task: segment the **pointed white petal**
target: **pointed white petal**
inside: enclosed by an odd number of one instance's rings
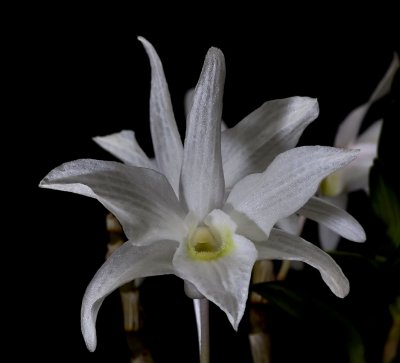
[[[359,143],[354,146],[361,151],[360,152],[356,159],[347,166],[343,171],[342,175],[344,187],[347,192],[350,192],[358,190],[364,190],[368,193],[369,177],[369,172],[375,158],[377,154],[377,144],[368,143],[366,144],[359,144]]]
[[[185,95],[184,102],[185,114],[187,118],[189,114],[193,103],[194,90],[196,90],[193,88],[189,90],[188,90]],[[221,118],[221,131],[223,131],[227,129],[228,128],[224,121]]]
[[[221,131],[224,131],[228,129],[228,128],[224,121],[222,119],[221,122]]]
[[[329,255],[311,243],[297,236],[291,235],[281,230],[273,228],[267,241],[255,244],[259,255],[259,259],[270,259],[289,260],[302,261],[319,270],[322,278],[334,294],[343,298],[349,293],[349,283],[341,269]]]
[[[352,110],[349,114],[340,125],[336,134],[334,144],[335,147],[341,147],[345,148],[355,142],[357,136],[362,122],[370,106],[370,103],[366,103]]]
[[[365,232],[361,225],[357,221],[357,220],[344,210],[318,197],[313,197],[297,212],[304,216],[321,224],[330,229],[336,233],[349,240],[357,242],[364,242],[366,238]]]
[[[294,147],[297,143],[305,127],[313,121],[318,115],[319,110],[317,100],[306,97],[293,97],[289,98],[265,102],[264,104],[246,117],[234,127],[223,132],[222,137],[222,155],[226,188],[231,188],[237,181],[250,174],[264,171],[269,164],[278,154]]]
[[[380,120],[375,122],[372,125],[360,135],[357,140],[357,144],[359,143],[363,144],[364,143],[373,143],[377,144],[379,139],[382,127],[383,121],[384,120]]]
[[[135,132],[128,130],[124,130],[120,132],[104,136],[99,136],[92,138],[97,144],[120,160],[129,165],[150,168],[154,168],[150,160],[146,155],[137,142],[135,136]]]
[[[184,109],[186,118],[187,118],[191,110],[193,103],[194,92],[195,90],[193,87],[186,92],[184,99]]]
[[[346,193],[343,193],[333,197],[323,196],[319,196],[320,199],[322,199],[327,202],[334,205],[339,208],[346,211],[348,202],[348,197]]]
[[[264,173],[249,175],[236,184],[229,195],[224,209],[238,225],[238,233],[243,235],[252,240],[263,240],[268,235],[271,228],[277,221],[298,211],[315,193],[321,180],[331,173],[347,164],[355,158],[358,152],[354,150],[349,150],[318,146],[304,146],[289,150],[277,156]]]
[[[157,164],[160,171],[167,177],[175,192],[178,196],[180,174],[183,151],[182,143],[176,123],[174,115],[167,83],[161,62],[153,46],[147,40],[142,37],[138,37],[138,40],[142,42],[150,61],[152,78],[151,79],[150,112],[150,122],[154,151]]]
[[[169,274],[173,274],[172,259],[178,243],[170,241],[160,241],[147,246],[136,247],[129,240],[116,250],[113,253],[105,262],[95,275],[88,286],[83,298],[81,312],[81,328],[87,347],[90,351],[94,351],[96,347],[96,330],[95,325],[98,312],[105,298],[112,292],[122,285],[135,279],[151,276]]]
[[[103,204],[108,210],[114,214],[123,227],[124,231],[128,238],[133,239],[140,238],[146,241],[145,234],[151,240],[155,235],[159,238],[179,240],[184,232],[182,220],[184,216],[182,209],[172,189],[164,175],[150,169],[129,166],[116,162],[83,159],[66,163],[53,170],[41,181],[40,186],[46,188],[71,192],[95,198]]]
[[[289,216],[281,219],[277,221],[276,226],[285,231],[291,234],[300,235],[301,233],[300,228],[299,228],[302,223],[298,220],[302,217],[296,214],[293,214]]]
[[[318,227],[319,239],[321,248],[327,251],[335,250],[339,243],[340,239],[340,235],[330,229],[326,228],[323,224],[319,224]],[[346,193],[343,193],[333,197],[322,196],[319,198],[343,210],[346,210],[348,197]]]
[[[341,237],[339,234],[321,224],[318,227],[318,232],[320,244],[321,248],[326,251],[332,251],[336,250],[339,244]]]
[[[389,68],[384,76],[371,96],[369,101],[353,110],[340,125],[335,139],[334,146],[339,147],[347,147],[354,142],[358,134],[360,126],[366,114],[373,102],[384,96],[389,92],[393,78],[399,66],[399,59],[396,53]]]
[[[214,260],[202,261],[194,260],[187,254],[187,247],[183,243],[178,249],[173,260],[173,264],[177,275],[193,284],[203,296],[217,305],[225,312],[234,329],[237,329],[244,312],[248,295],[248,290],[252,269],[257,257],[257,252],[252,242],[241,236],[233,234],[233,248],[231,252],[224,256]]]
[[[389,93],[391,86],[392,81],[395,74],[399,67],[399,59],[397,54],[395,53],[393,57],[392,61],[388,69],[378,85],[374,91],[370,98],[370,102],[373,102]]]
[[[224,184],[221,155],[220,141],[223,88],[225,77],[225,65],[223,53],[218,48],[211,48],[207,53],[199,80],[195,90],[192,107],[188,117],[181,179],[181,198],[186,204],[189,210],[196,214],[200,219],[213,209],[220,208],[224,197]]]

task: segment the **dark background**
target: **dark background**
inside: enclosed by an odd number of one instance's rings
[[[151,17],[155,13],[103,8],[60,8],[24,8],[14,14],[10,32],[17,38],[10,38],[10,83],[6,100],[11,109],[8,125],[12,131],[5,133],[13,145],[6,155],[12,156],[11,183],[19,188],[16,199],[7,211],[12,220],[11,253],[5,257],[17,279],[11,281],[6,294],[12,313],[5,312],[14,357],[12,361],[71,362],[128,362],[128,351],[124,336],[118,294],[113,294],[105,301],[98,318],[98,348],[94,354],[86,350],[80,331],[80,305],[85,288],[104,259],[108,237],[105,227],[105,210],[94,200],[71,194],[39,189],[37,184],[51,169],[64,162],[79,158],[114,159],[91,140],[92,136],[103,135],[132,128],[144,150],[152,156],[148,119],[150,68],[144,49],[136,37],[141,34],[154,45],[163,63],[179,128],[184,131],[183,97],[186,91],[196,84],[207,49],[212,45],[221,48],[225,55],[227,70],[223,117],[228,126],[234,125],[266,100],[299,95],[319,98],[320,116],[304,133],[300,143],[331,145],[338,125],[351,109],[366,101],[389,65],[395,50],[399,51],[391,9],[367,19],[361,15],[322,17],[286,17],[283,11],[258,14],[262,9],[255,8],[236,17],[216,14],[201,8],[175,18],[164,16],[161,21]],[[191,303],[183,294],[181,281],[174,277],[159,277],[146,280],[143,286],[143,302],[146,313],[146,338],[157,362],[195,362],[197,344]],[[211,308],[212,356],[215,362],[250,362],[244,319],[238,334],[234,333],[224,315],[216,308]],[[276,362],[306,359],[327,351],[305,326],[290,329],[291,319],[278,315],[276,326],[276,350],[284,357]],[[362,205],[352,213],[368,225],[369,212]],[[325,329],[323,341],[335,341],[335,333]],[[314,278],[317,289],[324,290],[323,282]],[[374,121],[371,114],[365,124]]]

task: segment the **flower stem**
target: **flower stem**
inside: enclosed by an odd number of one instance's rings
[[[200,309],[200,327],[199,331],[200,355],[200,363],[210,363],[209,330],[209,301],[204,298],[198,300],[199,305]]]

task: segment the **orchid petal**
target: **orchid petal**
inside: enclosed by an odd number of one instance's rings
[[[356,146],[360,151],[359,155],[353,162],[343,169],[342,179],[346,192],[350,192],[358,190],[364,190],[368,193],[369,179],[368,177],[370,169],[377,154],[377,144],[368,143],[364,144],[358,143]]]
[[[192,107],[193,102],[194,90],[196,89],[192,88],[186,92],[184,99],[184,108],[186,117],[188,116]],[[227,129],[228,128],[224,121],[221,118],[221,131],[223,131]]]
[[[101,202],[110,212],[114,214],[123,227],[125,233],[129,239],[140,238],[146,241],[145,234],[149,240],[154,236],[164,239],[180,240],[184,232],[182,221],[184,214],[178,201],[172,189],[164,175],[150,169],[129,166],[117,162],[83,159],[66,163],[53,170],[41,181],[40,186],[46,188],[71,192],[94,198]]]
[[[306,97],[292,97],[290,98],[275,100],[266,102],[260,107],[251,113],[234,127],[223,132],[221,144],[226,188],[231,188],[237,181],[250,174],[264,171],[271,161],[280,153],[294,147],[297,143],[305,127],[311,123],[318,115],[319,110],[317,100]]]
[[[233,250],[228,254],[215,260],[203,261],[198,261],[194,260],[188,255],[186,247],[182,244],[178,249],[174,256],[173,263],[177,275],[193,284],[203,296],[214,303],[224,311],[233,327],[237,330],[245,309],[248,295],[248,290],[252,269],[257,257],[257,252],[253,243],[242,236],[233,234]]]
[[[179,179],[180,175],[183,151],[182,143],[176,123],[171,102],[170,95],[162,64],[154,48],[147,40],[142,37],[137,38],[143,45],[149,58],[151,67],[151,75],[150,116],[150,125],[155,157],[159,170],[166,176],[177,195],[179,188]]]
[[[328,228],[323,225],[319,225],[318,230],[319,239],[321,248],[326,251],[332,251],[336,250],[339,244],[341,237],[340,235]]]
[[[112,154],[114,156],[129,165],[150,168],[154,168],[154,166],[150,160],[139,145],[136,140],[134,132],[129,130],[123,130],[123,131],[104,136],[97,136],[92,139],[101,147]]]
[[[302,227],[303,227],[303,218],[296,214],[293,214],[289,216],[284,218],[283,218],[278,221],[277,220],[276,226],[285,231],[292,234],[299,235],[300,235]]]
[[[181,177],[181,199],[186,203],[188,210],[193,212],[201,219],[211,210],[221,207],[224,196],[224,182],[222,166],[220,141],[223,87],[225,76],[225,63],[223,53],[218,48],[211,48],[207,53],[199,80],[195,90],[192,107],[188,117]]]
[[[339,126],[337,133],[335,137],[334,146],[337,147],[341,147],[345,148],[355,142],[357,136],[362,122],[370,106],[370,103],[366,103],[352,110],[349,114]]]
[[[377,144],[379,139],[382,127],[383,121],[384,120],[380,120],[375,122],[371,125],[359,136],[357,140],[357,144],[359,143],[363,144],[364,143],[368,143]]]
[[[318,231],[320,244],[322,249],[326,251],[336,250],[340,240],[340,235],[337,233],[326,227],[322,224],[318,224]],[[343,193],[333,197],[322,196],[319,198],[326,202],[331,204],[343,210],[346,210],[348,198],[347,193]]]
[[[190,113],[193,103],[194,92],[195,90],[194,88],[190,88],[186,93],[184,97],[184,110],[186,118],[187,118]]]
[[[332,204],[339,208],[343,210],[346,210],[348,202],[348,197],[346,193],[331,197],[327,196],[320,196],[318,197],[328,203]]]
[[[357,242],[364,242],[366,238],[365,232],[361,225],[357,221],[357,220],[344,210],[318,197],[312,197],[298,212],[307,218],[313,220],[322,225],[330,229],[339,235],[349,240]]]
[[[134,246],[128,241],[112,253],[95,275],[88,286],[84,295],[81,310],[81,328],[87,347],[90,351],[94,351],[97,343],[95,323],[97,318],[98,312],[105,298],[112,292],[122,285],[135,279],[158,275],[173,274],[172,259],[178,243],[170,241],[159,241],[147,246]]]
[[[393,78],[399,66],[399,60],[397,54],[395,54],[389,68],[369,99],[369,101],[353,110],[339,126],[335,139],[334,146],[339,147],[347,147],[354,142],[358,134],[362,122],[366,114],[373,102],[384,96],[389,92]]]
[[[370,102],[373,102],[384,96],[390,92],[391,84],[394,77],[399,67],[399,59],[397,54],[395,53],[392,60],[390,65],[384,76],[381,80],[376,88],[370,98]]]
[[[264,173],[249,175],[236,184],[229,195],[223,211],[229,214],[238,225],[238,232],[252,240],[262,240],[269,235],[270,230],[277,221],[298,211],[315,193],[322,179],[334,171],[344,166],[354,159],[358,151],[319,146],[304,146],[289,150],[277,156]]]
[[[269,259],[290,260],[301,261],[306,263],[319,270],[321,277],[335,295],[342,298],[348,294],[349,290],[349,282],[336,262],[326,253],[311,243],[297,236],[292,235],[278,229],[273,228],[267,241],[255,244],[258,252],[259,259]]]

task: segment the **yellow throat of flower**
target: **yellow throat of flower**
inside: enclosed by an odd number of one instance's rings
[[[339,195],[343,190],[343,183],[341,174],[340,170],[335,172],[327,176],[320,184],[320,193],[324,196],[329,197],[333,197]]]
[[[229,228],[218,228],[218,230],[205,226],[200,226],[195,229],[189,237],[188,246],[188,250],[189,256],[196,260],[207,261],[217,259],[225,255],[231,251],[233,247],[232,233]]]

